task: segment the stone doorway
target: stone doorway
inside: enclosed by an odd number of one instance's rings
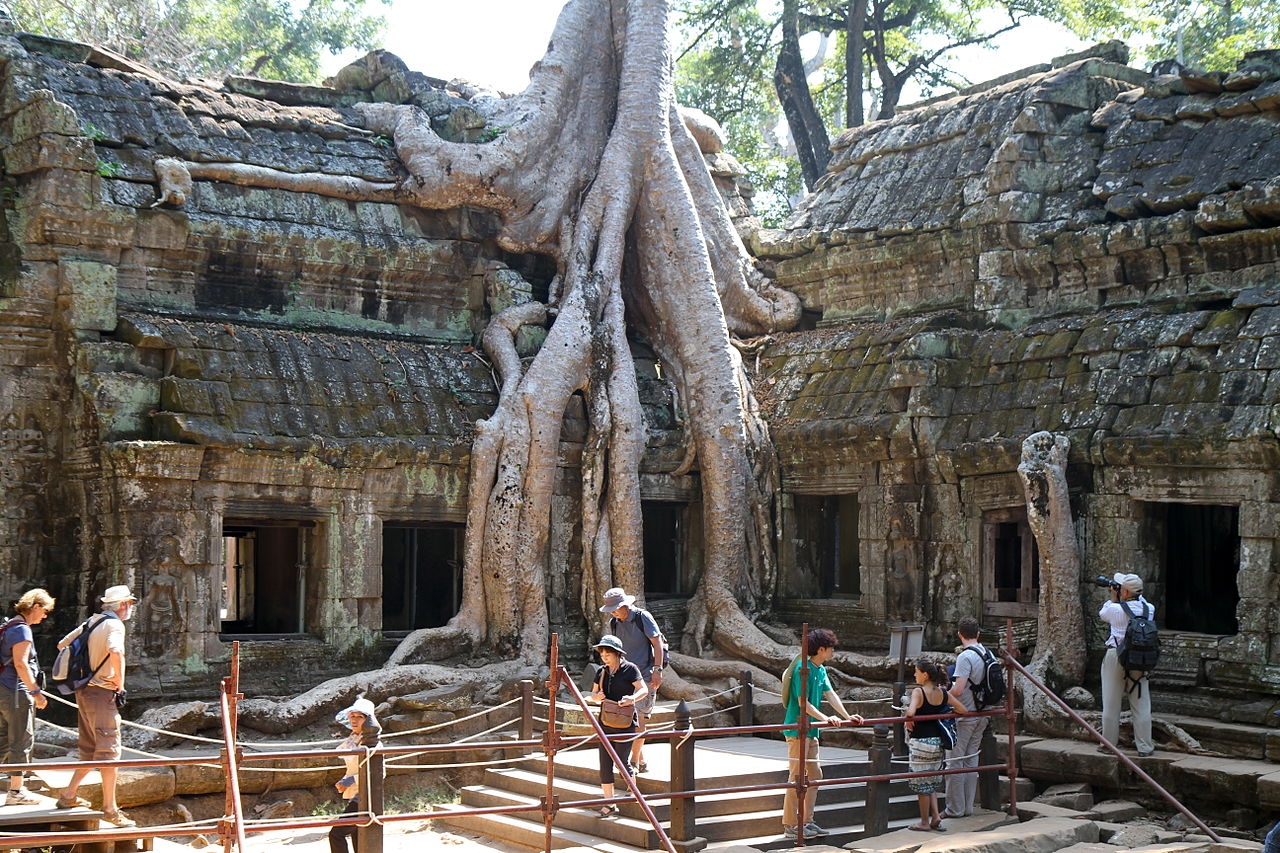
[[[831,495],[796,495],[794,499],[795,539],[795,571],[801,586],[813,589],[808,594],[823,598],[856,598],[862,593],[859,524],[860,507],[857,492]]]
[[[684,552],[687,504],[679,502],[663,501],[642,501],[642,510],[645,586],[646,596],[657,595],[681,595],[691,591]]]
[[[1039,559],[1037,543],[1028,523],[1025,506],[988,511],[982,515],[982,562],[984,597],[984,614],[989,616],[1023,618],[1035,618],[1038,614],[1039,582]]]
[[[223,568],[220,630],[222,634],[245,635],[301,634],[307,630],[304,620],[308,564],[307,536],[314,521],[230,520],[223,524]]]
[[[383,633],[393,636],[421,628],[443,627],[459,610],[462,591],[462,557],[464,525],[443,523],[420,525],[383,523]]]
[[[1153,555],[1155,565],[1150,577],[1144,577],[1144,596],[1158,607],[1158,623],[1162,629],[1218,635],[1235,635],[1238,630],[1236,610],[1239,600],[1237,577],[1240,565],[1239,507],[1228,505],[1147,502],[1143,504],[1145,546]]]

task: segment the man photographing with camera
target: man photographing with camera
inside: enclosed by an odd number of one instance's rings
[[[1109,600],[1103,603],[1097,615],[1110,626],[1106,651],[1101,665],[1102,717],[1102,735],[1113,744],[1118,744],[1120,717],[1123,699],[1127,697],[1132,714],[1135,746],[1140,757],[1150,756],[1154,751],[1152,736],[1151,700],[1147,674],[1149,667],[1135,668],[1129,657],[1131,653],[1126,647],[1126,638],[1135,619],[1150,620],[1150,629],[1154,630],[1155,607],[1142,597],[1143,581],[1135,574],[1117,573],[1111,578],[1097,577],[1094,584],[1108,587]],[[1154,652],[1147,652],[1151,655],[1150,665],[1154,667]],[[1147,625],[1141,624],[1143,633],[1147,633]],[[1098,751],[1109,752],[1104,746]]]

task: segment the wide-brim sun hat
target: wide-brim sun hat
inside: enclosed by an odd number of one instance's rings
[[[348,728],[352,727],[348,716],[352,713],[362,714],[366,719],[367,724],[378,725],[375,714],[376,708],[373,702],[361,696],[354,701],[350,706],[337,713],[335,721]]]
[[[112,604],[127,601],[137,601],[138,599],[131,592],[127,585],[118,585],[109,587],[100,599],[103,604]]]
[[[599,608],[601,613],[610,613],[624,606],[628,607],[635,602],[636,597],[627,594],[623,588],[619,587],[610,589],[604,593],[603,597],[605,604]]]
[[[623,645],[620,639],[614,635],[608,634],[604,634],[592,647],[598,650],[604,648],[612,650],[620,654],[626,654]]]

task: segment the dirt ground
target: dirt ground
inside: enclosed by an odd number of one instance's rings
[[[490,839],[438,825],[430,821],[395,823],[384,829],[384,853],[420,853],[424,850],[446,850],[452,853],[531,853],[527,848],[494,842]],[[253,853],[329,853],[327,831],[319,828],[291,832],[285,831],[257,834],[248,838],[248,852]],[[163,839],[156,839],[155,853],[191,853],[198,848],[190,844],[181,844]],[[214,853],[221,850],[216,838],[210,838],[211,844],[200,849]]]

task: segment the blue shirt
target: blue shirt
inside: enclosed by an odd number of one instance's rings
[[[0,660],[4,665],[0,675],[0,684],[11,690],[26,690],[26,685],[21,683],[13,662],[13,650],[16,645],[25,641],[30,643],[27,663],[34,677],[39,671],[32,631],[20,615],[9,621],[0,641]]]

